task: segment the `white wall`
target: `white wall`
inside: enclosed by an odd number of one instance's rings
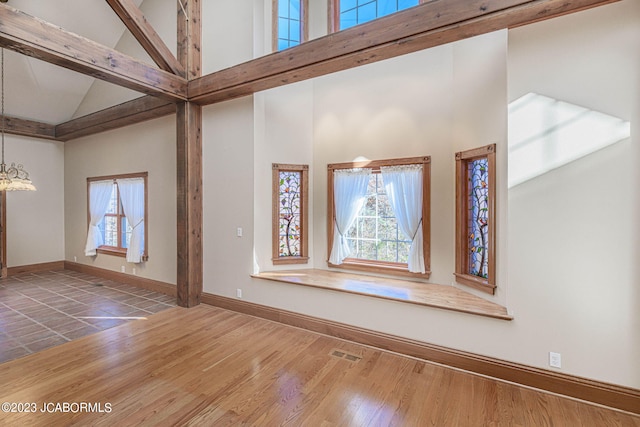
[[[504,33],[496,33],[313,80],[312,90],[313,259],[311,266],[325,268],[326,164],[362,156],[380,158],[428,154],[432,155],[433,282],[450,284],[453,265],[453,152],[494,142],[498,144],[499,225],[498,294],[492,300],[505,304],[515,315],[515,320],[507,322],[364,297],[250,279],[249,251],[236,254],[244,260],[229,264],[229,269],[245,266],[245,272],[230,272],[220,263],[218,275],[235,279],[218,281],[206,273],[205,291],[232,297],[239,286],[246,300],[546,369],[549,350],[563,353],[563,372],[638,388],[640,382],[638,322],[638,267],[633,265],[638,253],[636,217],[638,213],[638,176],[630,162],[639,160],[637,144],[628,141],[540,178],[534,188],[518,187],[506,192],[506,136],[508,99],[531,84],[531,76],[540,75],[540,82],[563,76],[556,84],[572,102],[592,99],[596,104],[581,103],[603,111],[620,112],[619,103],[601,95],[615,90],[618,99],[631,106],[622,117],[638,117],[637,85],[638,65],[637,8],[628,1],[511,31],[508,45]],[[270,171],[262,165],[280,157],[305,159],[308,153],[300,144],[300,123],[308,120],[308,109],[287,106],[290,101],[309,98],[308,86],[256,96],[254,107],[255,177],[255,253],[264,254],[270,250],[268,221],[264,220]],[[581,218],[580,204],[594,188],[599,194],[589,202],[606,205]],[[596,64],[597,76],[612,76],[602,88],[584,76],[590,63]],[[271,269],[268,260],[259,255],[260,270]],[[216,242],[223,247],[232,243],[232,238]],[[593,243],[597,249],[585,252],[584,245]],[[592,50],[607,56],[592,57]],[[559,42],[565,37],[572,45]]]
[[[130,275],[135,267],[137,275],[174,284],[176,283],[176,248],[177,242],[176,203],[176,173],[175,118],[167,117],[71,141],[65,144],[64,192],[65,196],[65,227],[66,245],[64,259],[119,272],[123,265]],[[127,263],[125,258],[106,254],[99,254],[94,257],[85,257],[84,252],[88,227],[87,218],[87,177],[132,173],[148,171],[147,185],[148,199],[148,238],[149,260],[140,264]]]
[[[521,342],[522,352],[539,353],[552,350],[563,354],[563,370],[638,387],[640,382],[640,294],[638,220],[640,212],[637,165],[640,160],[640,141],[637,137],[640,85],[640,2],[626,1],[604,7],[514,30],[509,33],[509,96],[512,101],[530,91],[632,121],[632,137],[509,189],[509,260],[510,304],[518,321],[526,319],[527,323],[522,325],[524,334],[537,338]]]
[[[229,296],[236,294],[234,289],[244,286],[253,270],[253,219],[254,215],[253,186],[254,167],[253,140],[253,101],[251,96],[206,107],[203,110],[203,254],[204,274],[203,287],[205,292]],[[270,209],[266,212],[256,211],[255,216],[270,215]],[[236,232],[238,227],[243,228],[243,237],[237,237]]]
[[[23,164],[37,190],[36,192],[7,192],[7,222],[6,226],[7,242],[7,267],[27,265],[63,260],[64,256],[64,145],[60,143],[10,135],[5,135],[5,162],[10,166],[12,162]]]

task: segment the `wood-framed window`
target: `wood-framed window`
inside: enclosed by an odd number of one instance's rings
[[[496,285],[495,275],[496,233],[496,185],[495,156],[496,144],[486,146],[456,153],[456,262],[455,278],[457,282],[494,295]]]
[[[87,212],[88,224],[91,220],[90,206],[91,188],[92,183],[103,182],[107,181],[112,183],[112,187],[111,194],[107,209],[102,219],[98,224],[104,243],[96,248],[96,252],[118,256],[126,257],[129,244],[133,230],[133,225],[129,223],[122,205],[120,190],[118,184],[118,180],[124,180],[134,178],[139,178],[143,179],[144,185],[144,218],[138,225],[143,227],[143,235],[144,249],[141,260],[148,261],[148,223],[147,219],[148,215],[147,176],[148,178],[148,172],[104,176],[87,178]]]
[[[284,264],[303,264],[308,262],[308,165],[280,164],[273,163],[272,168],[272,259],[273,265]]]
[[[426,2],[428,0],[329,0],[329,31],[330,33],[342,30],[409,8]]]
[[[327,263],[331,267],[413,277],[428,278],[430,274],[430,156],[409,158],[328,164],[328,177],[327,226],[329,259]],[[342,238],[349,247],[349,255],[340,262],[332,261],[333,257],[334,239],[341,239],[339,223],[336,210],[336,193],[335,176],[340,170],[355,171],[362,167],[368,175],[366,195],[352,225],[342,232]],[[403,232],[400,227],[384,182],[382,169],[386,167],[403,167],[415,167],[422,172],[419,176],[421,187],[416,204],[417,225],[410,227],[409,235]],[[419,231],[422,237],[420,261],[425,272],[411,272],[409,266],[410,248]]]
[[[298,45],[303,42],[308,40],[308,0],[273,0],[272,5],[272,35],[272,45],[273,51],[280,51]]]

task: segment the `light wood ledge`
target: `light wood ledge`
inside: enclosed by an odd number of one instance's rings
[[[509,320],[513,319],[505,307],[476,296],[452,286],[418,282],[411,281],[316,269],[302,269],[296,270],[267,271],[251,275],[256,278],[345,292],[396,301],[484,316],[498,319]]]

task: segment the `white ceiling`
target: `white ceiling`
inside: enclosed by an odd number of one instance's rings
[[[5,114],[11,116],[53,124],[57,124],[72,119],[94,82],[93,78],[5,49]],[[127,30],[118,17],[104,0],[63,0],[53,1],[31,0],[9,0],[6,5],[17,9],[109,47],[114,48]],[[134,0],[139,7],[143,0]]]

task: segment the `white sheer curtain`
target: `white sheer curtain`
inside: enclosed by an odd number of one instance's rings
[[[96,249],[104,243],[103,237],[98,225],[103,218],[108,208],[113,188],[113,181],[96,181],[89,184],[89,201],[90,221],[85,249],[85,256],[96,256]]]
[[[117,179],[120,196],[123,209],[128,222],[132,228],[132,232],[126,256],[127,262],[134,263],[140,263],[144,250],[144,219],[145,199],[144,178],[127,178],[125,179]]]
[[[334,171],[334,194],[335,218],[334,237],[329,262],[336,265],[341,264],[345,258],[349,256],[350,252],[348,244],[344,234],[350,229],[364,203],[367,192],[367,188],[371,169],[356,168],[358,169],[339,169]]]
[[[423,242],[422,213],[423,193],[422,165],[404,165],[400,166],[380,167],[386,192],[396,218],[400,231],[412,240],[409,251],[408,268],[409,272],[425,273]]]

